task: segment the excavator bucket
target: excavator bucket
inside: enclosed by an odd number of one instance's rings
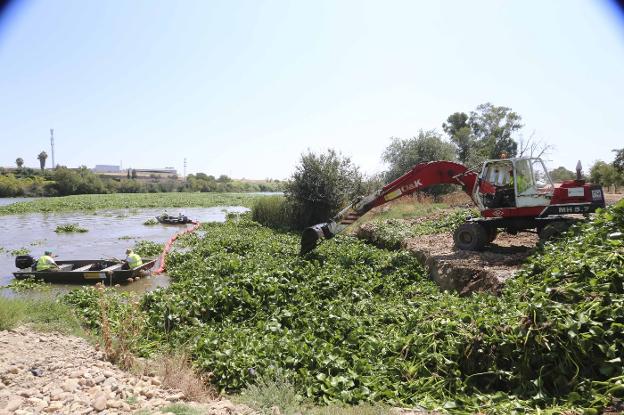
[[[301,239],[300,254],[302,256],[314,250],[317,245],[318,241],[320,238],[315,229],[310,226],[303,231]]]
[[[329,223],[322,223],[304,229],[302,234],[300,250],[300,255],[304,255],[314,250],[317,245],[319,240],[323,238],[329,238],[333,237],[333,235],[329,228]]]

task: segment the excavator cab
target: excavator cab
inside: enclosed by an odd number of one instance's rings
[[[483,208],[490,209],[532,207],[549,205],[553,192],[554,186],[541,159],[537,158],[518,158],[516,159],[505,159],[489,160],[484,163],[479,179],[479,184],[477,192],[477,200],[481,202]]]

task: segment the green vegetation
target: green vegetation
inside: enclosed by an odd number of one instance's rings
[[[294,219],[293,215],[294,209],[291,203],[283,196],[271,196],[257,199],[252,208],[252,219],[257,222],[266,226],[276,229],[288,230],[294,227]]]
[[[28,248],[25,248],[23,247],[18,249],[12,250],[10,251],[10,255],[13,256],[28,255],[30,251]]]
[[[371,223],[376,228],[371,241],[379,246],[392,249],[399,249],[403,240],[421,235],[428,235],[446,232],[450,233],[462,224],[469,217],[478,215],[478,211],[474,209],[458,209],[456,210],[443,212],[437,215],[434,213],[433,218],[418,219],[408,220],[396,218],[386,219],[382,217],[375,218]]]
[[[17,279],[13,278],[7,286],[1,288],[8,288],[15,292],[22,292],[34,289],[41,290],[46,290],[49,288],[49,284],[47,284],[42,280],[34,278],[21,279]]]
[[[164,247],[164,244],[156,243],[152,241],[139,241],[135,244],[134,249],[135,253],[136,253],[142,257],[156,257],[160,255]]]
[[[328,150],[325,154],[317,154],[309,152],[302,155],[300,162],[292,176],[291,180],[285,185],[285,193],[288,203],[287,208],[291,210],[291,220],[289,221],[296,230],[328,220],[354,198],[363,193],[363,179],[357,167],[352,163],[350,159],[332,150]]]
[[[255,199],[263,196],[240,193],[226,193],[222,194],[212,193],[166,193],[164,194],[136,194],[84,195],[40,199],[12,204],[7,206],[0,206],[0,215],[70,211],[91,211],[107,209],[126,209],[139,208],[192,207],[233,206],[242,206],[251,207]]]
[[[149,218],[151,219],[147,219],[143,224],[147,226],[150,226],[155,225],[159,223],[155,218]]]
[[[18,167],[10,172],[0,170],[0,197],[31,196],[62,196],[82,194],[124,193],[196,192],[273,192],[282,190],[283,183],[278,180],[267,179],[262,181],[233,180],[223,174],[218,178],[200,173],[196,175],[189,175],[186,181],[180,180],[174,175],[164,178],[154,175],[138,179],[135,170],[125,178],[96,174],[84,166],[74,169],[60,166],[50,170],[46,170],[42,167],[40,171],[23,167],[23,161],[19,158],[15,161]]]
[[[88,229],[82,227],[78,224],[76,223],[72,223],[70,224],[58,225],[55,229],[56,234],[57,233],[83,233],[88,232]]]
[[[23,324],[27,324],[40,331],[55,331],[67,334],[84,334],[79,321],[70,307],[58,301],[49,298],[39,299],[11,298],[7,298],[0,296],[0,330],[6,330],[11,329]]]
[[[417,137],[409,139],[401,139],[393,137],[390,144],[386,148],[382,156],[382,160],[390,167],[385,174],[385,181],[388,183],[396,179],[404,174],[417,164],[430,161],[445,160],[454,161],[457,159],[456,154],[456,147],[451,143],[444,140],[441,135],[434,130],[430,131],[426,131],[420,130]],[[455,187],[451,185],[434,185],[425,190],[426,193],[436,196],[451,192]]]
[[[612,185],[616,193],[619,186],[624,186],[624,171],[618,170],[613,163],[606,163],[599,160],[591,167],[590,174],[590,181],[593,183],[599,184],[607,188],[607,191]]]
[[[449,138],[457,147],[457,155],[460,162],[470,166],[477,166],[487,159],[493,159],[500,158],[503,152],[509,157],[515,157],[518,152],[518,142],[512,137],[515,133],[521,130],[523,126],[521,116],[507,107],[494,105],[490,103],[480,105],[468,115],[463,112],[457,112],[450,115],[442,126]],[[538,150],[539,143],[520,143],[521,150]]]
[[[574,172],[562,166],[557,167],[557,168],[550,171],[549,174],[553,182],[557,183],[558,182],[562,182],[567,180],[571,180],[575,179],[576,175]]]
[[[427,216],[434,215],[444,209],[450,208],[447,203],[435,203],[425,198],[414,196],[406,196],[385,205],[376,212],[370,212],[359,221],[370,221],[368,220],[380,221],[390,219],[413,219]]]
[[[454,413],[521,413],[546,408],[553,413],[568,408],[604,408],[624,387],[624,371],[620,360],[624,357],[624,241],[612,233],[624,231],[624,202],[618,203],[585,224],[573,228],[564,241],[546,244],[535,254],[517,279],[510,282],[499,297],[479,292],[469,297],[439,291],[410,253],[381,250],[351,238],[337,237],[322,244],[307,260],[297,256],[298,235],[274,232],[247,220],[202,226],[206,236],[186,239],[186,249],[169,255],[169,272],[174,282],[170,287],[146,294],[142,302],[143,334],[140,351],[144,353],[158,349],[188,347],[197,367],[212,372],[217,388],[233,392],[262,386],[263,379],[283,379],[300,397],[321,402],[384,402],[396,405],[421,405]],[[92,290],[78,290],[66,298],[83,309],[98,310]],[[86,320],[97,328],[97,319]]]

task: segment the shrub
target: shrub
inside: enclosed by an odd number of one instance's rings
[[[302,155],[300,163],[292,177],[291,181],[286,185],[285,192],[287,198],[295,207],[297,215],[294,227],[301,228],[326,221],[356,196],[362,193],[362,177],[358,168],[347,158],[330,149],[327,153],[318,155],[310,152]]]

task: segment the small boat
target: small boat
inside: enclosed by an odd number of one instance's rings
[[[149,275],[149,270],[156,264],[157,259],[143,259],[143,264],[132,269],[124,269],[124,264],[119,261],[102,259],[92,260],[63,260],[55,261],[60,269],[52,271],[35,271],[36,261],[29,255],[15,257],[15,266],[21,270],[13,273],[16,279],[36,278],[51,283],[75,283],[79,284],[86,283],[102,282],[107,285],[128,282],[132,279]]]
[[[184,215],[180,215],[176,216],[168,215],[162,214],[164,215],[158,216],[156,218],[160,224],[172,224],[174,225],[185,224],[193,223],[193,221],[186,216]]]

